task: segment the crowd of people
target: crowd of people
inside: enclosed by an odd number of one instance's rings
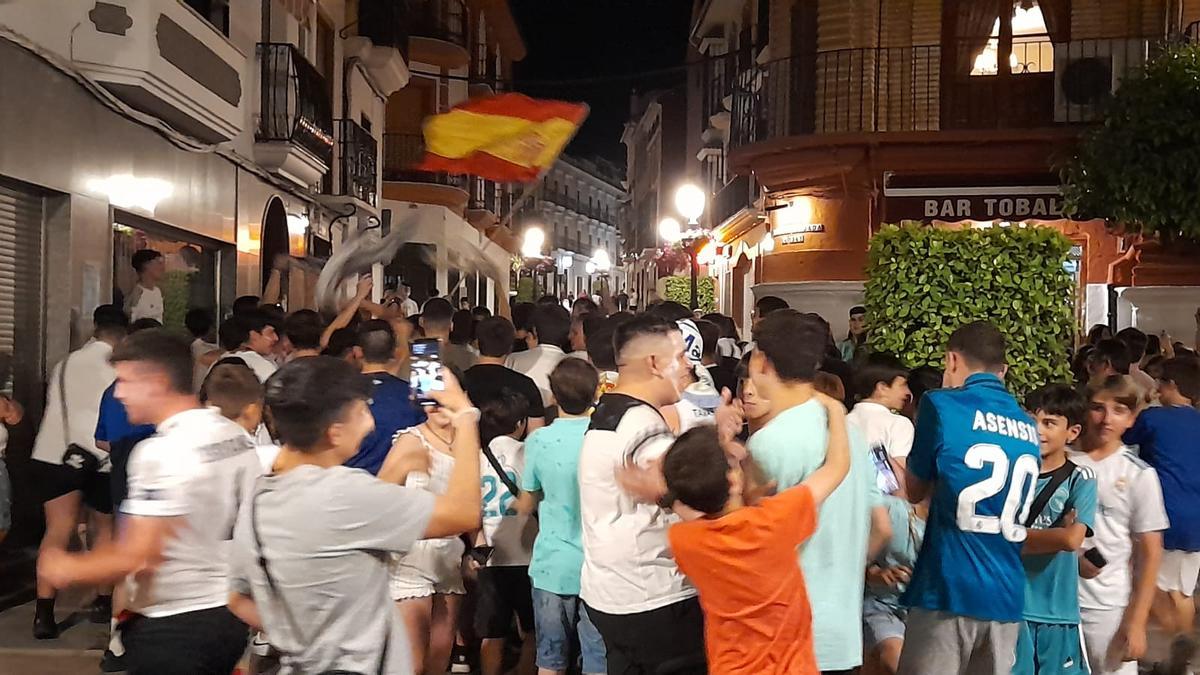
[[[113,627],[102,667],[138,674],[228,673],[245,660],[258,673],[715,673],[1018,674],[1137,673],[1140,659],[1183,674],[1192,651],[1193,595],[1200,572],[1200,452],[1200,357],[1182,345],[1128,328],[1112,336],[1098,327],[1071,358],[1077,382],[1047,383],[1020,402],[1005,388],[1006,338],[986,320],[963,324],[948,339],[944,368],[909,368],[893,355],[870,352],[866,310],[852,308],[843,340],[820,315],[800,312],[778,297],[759,298],[746,340],[728,315],[697,313],[671,301],[624,312],[608,296],[563,302],[552,295],[496,313],[435,296],[419,306],[402,291],[372,304],[368,279],[335,318],[240,297],[213,337],[215,317],[200,309],[187,315],[188,339],[161,327],[161,298],[153,293],[154,256],[134,257],[149,286],[129,295],[128,307],[102,306],[93,314],[94,337],[53,368],[31,472],[45,506],[46,528],[39,555],[34,636],[57,638],[56,593],[72,585],[96,588],[91,619]],[[416,398],[409,380],[410,344],[436,339],[442,386]],[[20,405],[0,399],[2,422],[19,422]],[[1148,633],[1170,645],[1152,657]],[[82,551],[70,543],[86,522]]]

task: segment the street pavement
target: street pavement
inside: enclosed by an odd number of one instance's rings
[[[36,641],[32,636],[32,619],[35,606],[32,602],[12,608],[0,614],[0,675],[93,675],[100,672],[99,663],[107,641],[108,625],[91,624],[84,609],[92,597],[79,592],[63,594],[59,601],[57,617],[63,632],[57,640]]]

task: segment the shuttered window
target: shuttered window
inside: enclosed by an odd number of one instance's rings
[[[44,289],[43,285],[44,207],[42,197],[17,185],[0,180],[0,390],[29,405],[41,396]]]

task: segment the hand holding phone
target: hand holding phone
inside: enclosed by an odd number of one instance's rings
[[[410,343],[411,371],[411,380],[414,398],[420,406],[434,406],[438,404],[432,396],[432,392],[445,390],[445,383],[442,373],[443,367],[440,358],[440,343],[437,338],[415,340]]]

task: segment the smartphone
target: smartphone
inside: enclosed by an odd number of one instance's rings
[[[438,339],[420,339],[412,341],[410,348],[411,362],[411,381],[415,401],[422,406],[432,406],[437,404],[430,396],[430,392],[444,390],[445,385],[442,373],[442,363],[440,359],[440,343]]]
[[[871,448],[871,454],[877,473],[877,486],[882,493],[890,495],[894,494],[900,490],[900,484],[886,451],[882,446],[875,446]]]
[[[1084,552],[1083,557],[1089,561],[1093,565],[1097,568],[1102,568],[1106,566],[1107,561],[1097,548],[1091,548]]]

